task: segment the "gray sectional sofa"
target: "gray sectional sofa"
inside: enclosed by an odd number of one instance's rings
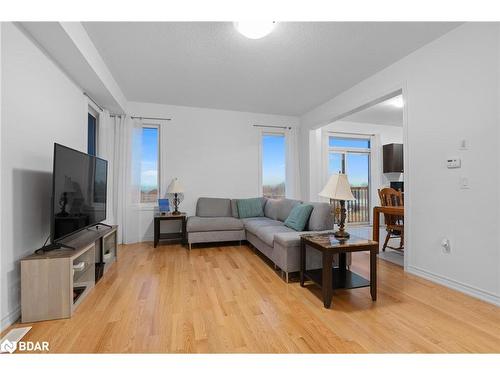
[[[196,209],[196,216],[189,217],[187,223],[187,239],[190,250],[192,244],[201,243],[247,240],[259,251],[272,261],[276,267],[282,270],[287,281],[290,273],[299,271],[300,243],[300,235],[306,233],[333,230],[333,221],[330,204],[310,202],[313,208],[304,232],[298,232],[284,225],[284,223],[294,206],[302,202],[297,200],[287,199],[278,200],[262,198],[263,216],[240,219],[238,213],[237,200],[220,198],[199,198]],[[318,252],[308,251],[306,260],[308,267],[320,267],[322,261]]]

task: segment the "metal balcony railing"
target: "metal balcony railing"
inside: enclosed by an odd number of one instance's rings
[[[370,218],[369,217],[369,192],[368,185],[364,187],[351,187],[351,191],[356,199],[356,201],[346,201],[347,217],[346,223],[369,223]],[[337,213],[340,208],[340,203],[337,201],[335,201],[335,208]],[[336,216],[336,222],[340,219]]]

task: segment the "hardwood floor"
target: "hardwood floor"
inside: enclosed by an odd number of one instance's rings
[[[500,308],[491,305],[403,272],[402,268],[378,259],[378,301],[372,303],[368,288],[335,292],[332,310],[324,309],[316,287],[301,288],[298,283],[287,284],[248,245],[196,248],[189,252],[179,245],[166,245],[153,248],[152,242],[119,247],[119,260],[80,306],[72,319],[35,323],[25,340],[50,342],[50,353],[139,352],[158,352],[221,353],[231,352],[286,353],[443,352],[500,352]],[[352,270],[368,276],[368,254],[354,254]]]

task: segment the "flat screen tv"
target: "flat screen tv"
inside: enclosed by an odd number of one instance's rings
[[[54,152],[51,230],[52,249],[60,247],[59,241],[81,230],[98,224],[106,219],[107,185],[107,161],[62,145],[54,143]]]

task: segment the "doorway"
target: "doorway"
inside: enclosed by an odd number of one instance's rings
[[[355,201],[346,202],[347,214],[347,223],[350,233],[366,238],[372,238],[373,207],[383,205],[378,192],[384,193],[386,188],[392,188],[404,194],[405,172],[403,168],[403,118],[404,104],[401,90],[390,96],[385,96],[366,105],[329,124],[322,128],[323,146],[323,185],[331,174],[341,172],[347,175]],[[395,230],[389,226],[385,226],[384,215],[382,215],[379,236],[381,242],[379,257],[383,259],[404,267],[404,248],[400,237],[404,235],[404,217],[398,219],[397,224],[402,224],[401,231]],[[393,150],[402,150],[398,154]],[[387,246],[383,246],[387,237]]]

